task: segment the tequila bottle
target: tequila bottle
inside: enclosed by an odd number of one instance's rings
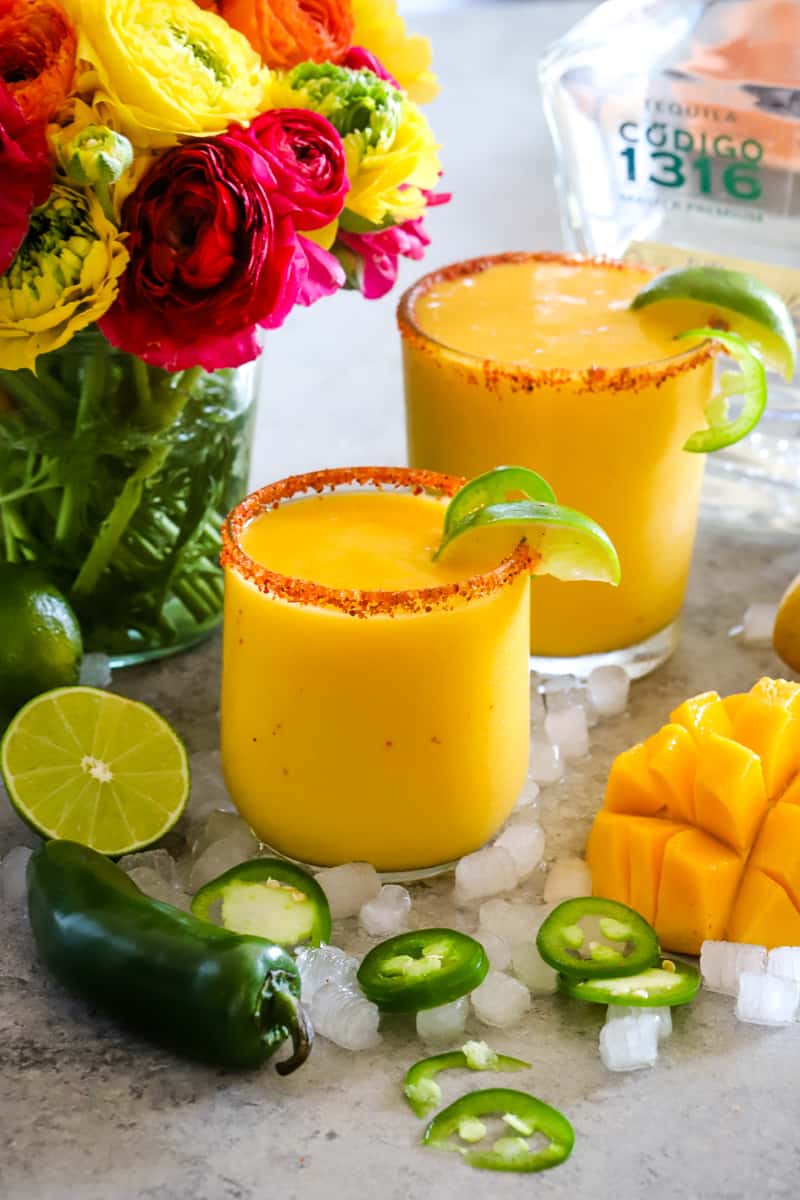
[[[551,47],[539,66],[545,109],[556,150],[564,232],[568,243],[579,252],[637,259],[660,269],[697,262],[732,266],[752,272],[778,291],[800,317],[800,0],[607,0]],[[769,411],[758,431],[714,459],[720,469],[763,475],[800,487],[800,387],[772,378]]]

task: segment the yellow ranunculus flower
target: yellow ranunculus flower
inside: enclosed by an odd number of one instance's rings
[[[373,223],[380,224],[388,213],[397,223],[420,216],[425,208],[425,199],[420,189],[431,190],[436,186],[441,170],[438,154],[438,146],[427,120],[415,104],[405,99],[400,124],[391,147],[387,150],[365,147],[361,133],[349,134],[343,138],[351,187],[344,204],[346,208]]]
[[[128,256],[116,227],[107,220],[95,195],[56,183],[47,202],[33,212],[27,236],[10,267],[0,279],[0,367],[11,370],[26,368],[34,370],[37,356],[65,345],[77,331],[99,320],[117,297],[117,280],[127,266]]]
[[[215,13],[201,9],[191,0],[61,0],[78,28],[76,91],[92,105],[99,122],[125,134],[136,147],[167,147],[181,136],[205,136],[221,132],[233,121],[246,122],[260,112],[268,72],[246,38]]]
[[[352,10],[355,22],[353,44],[364,47],[373,53],[414,101],[423,104],[436,97],[439,87],[435,74],[430,70],[432,58],[430,42],[424,36],[407,34],[405,21],[397,12],[395,0],[352,0]]]

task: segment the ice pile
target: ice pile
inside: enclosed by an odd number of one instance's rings
[[[540,790],[538,782],[528,774],[522,789],[516,803],[516,810],[522,811],[526,810],[535,811],[538,806],[539,794]]]
[[[556,971],[543,960],[534,941],[515,944],[512,953],[512,968],[515,975],[534,995],[554,994],[558,987],[558,976]]]
[[[657,1038],[659,1042],[669,1037],[672,1032],[672,1019],[670,1007],[650,1007],[646,1009],[619,1005],[609,1005],[607,1011],[607,1023],[629,1017],[638,1019],[643,1013],[654,1016],[657,1020]]]
[[[577,857],[568,856],[554,860],[545,881],[543,898],[546,904],[556,904],[564,900],[591,895],[592,891],[591,873],[585,861]]]
[[[516,978],[498,971],[490,970],[484,980],[471,994],[471,1002],[476,1015],[481,1022],[490,1026],[503,1027],[515,1024],[528,1012],[531,1006],[531,997],[528,988]]]
[[[800,985],[794,980],[767,973],[743,972],[739,977],[739,985],[736,1008],[736,1018],[741,1021],[754,1024],[776,1026],[792,1024],[797,1017],[800,1006]]]
[[[479,908],[479,938],[486,932],[494,935],[513,945],[534,940],[539,927],[548,910],[538,905],[517,901],[496,898],[485,901]]]
[[[766,970],[769,974],[800,983],[800,947],[796,946],[776,947],[768,952]]]
[[[745,611],[742,622],[741,639],[743,643],[758,646],[771,645],[778,606],[774,604],[760,603],[753,603]]]
[[[357,916],[365,905],[378,897],[381,891],[380,879],[374,868],[369,863],[357,862],[322,869],[316,875],[316,880],[327,896],[331,914],[334,919]]]
[[[630,679],[625,669],[620,666],[608,665],[595,668],[589,675],[587,681],[587,690],[590,701],[598,716],[607,717],[619,715],[625,712],[628,703],[630,684]]]
[[[112,681],[112,673],[109,659],[104,653],[84,653],[81,663],[79,681],[80,686],[103,688],[109,687]]]
[[[419,1037],[426,1042],[437,1045],[442,1045],[462,1040],[469,1009],[469,998],[464,996],[449,1004],[418,1012],[416,1018],[416,1027]]]
[[[165,849],[155,849],[127,855],[120,859],[118,865],[145,894],[151,898],[186,911],[190,910],[190,900],[181,887],[176,862]]]
[[[458,904],[475,900],[513,890],[519,882],[519,876],[515,860],[505,847],[497,845],[492,845],[465,856],[458,861],[455,871],[455,897]]]
[[[317,948],[304,948],[297,953],[296,960],[301,979],[301,998],[308,1009],[316,1032],[344,1049],[359,1050],[372,1048],[380,1042],[378,1008],[363,996],[357,982],[358,961],[337,947],[324,945]]]
[[[514,862],[519,881],[527,879],[541,862],[545,847],[545,833],[538,823],[515,822],[511,821],[495,840],[494,846],[507,850]]]
[[[765,972],[767,961],[767,951],[763,946],[714,940],[707,940],[701,945],[700,968],[703,984],[707,990],[735,997],[738,993],[740,976],[745,972],[759,974]]]
[[[548,712],[545,721],[545,732],[549,740],[558,750],[560,757],[565,760],[579,759],[587,755],[590,748],[588,726],[585,708],[576,706]]]
[[[479,930],[478,938],[486,953],[491,968],[497,971],[504,971],[511,964],[511,946],[505,939],[491,932]]]
[[[531,739],[529,761],[529,776],[538,786],[545,786],[558,782],[563,778],[565,767],[558,747],[553,745],[545,733],[536,730]]]
[[[27,846],[17,846],[7,852],[0,865],[0,891],[4,906],[11,908],[21,907],[26,903],[27,891],[26,874],[27,868],[32,852]]]
[[[407,889],[395,884],[387,884],[382,887],[378,895],[364,904],[359,911],[359,923],[364,932],[371,936],[387,938],[408,930],[411,897]]]
[[[648,1009],[638,1009],[635,1014],[609,1020],[602,1028],[600,1034],[600,1056],[606,1068],[614,1072],[630,1071],[654,1066],[657,1059],[660,1022],[658,1016]]]

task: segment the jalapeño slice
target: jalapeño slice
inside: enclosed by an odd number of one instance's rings
[[[696,967],[686,963],[665,959],[659,967],[654,967],[635,975],[613,978],[577,980],[559,975],[559,987],[562,992],[574,998],[597,1004],[639,1007],[655,1007],[674,1006],[687,1003],[693,999],[700,987],[701,977]]]
[[[443,1093],[435,1078],[441,1071],[449,1069],[466,1069],[474,1071],[518,1071],[531,1067],[526,1061],[499,1054],[483,1042],[468,1042],[459,1050],[442,1053],[417,1062],[408,1071],[404,1080],[404,1094],[415,1115],[422,1118],[441,1103]]]
[[[489,966],[486,954],[479,942],[465,934],[447,928],[432,928],[400,934],[377,945],[365,956],[358,970],[358,979],[365,996],[385,1012],[415,1012],[447,1004],[474,990],[486,976]]]
[[[195,894],[191,906],[194,915],[238,933],[259,936],[284,946],[294,946],[306,943],[317,946],[330,940],[331,919],[328,901],[321,887],[310,874],[291,863],[275,858],[258,858],[241,863],[212,880]]]
[[[477,1168],[502,1171],[533,1172],[557,1166],[570,1155],[574,1144],[574,1129],[562,1113],[529,1094],[513,1089],[498,1088],[475,1091],[467,1094],[437,1114],[428,1125],[423,1136],[423,1145],[459,1152],[466,1163]],[[514,1136],[502,1136],[484,1147],[475,1143],[483,1140],[488,1131],[481,1118],[488,1116],[500,1117]],[[543,1148],[534,1148],[528,1140],[542,1134],[547,1141]],[[453,1139],[454,1134],[467,1146]]]
[[[597,979],[637,974],[657,962],[660,952],[657,935],[650,925],[634,910],[618,902],[598,897],[585,897],[565,901],[552,911],[542,924],[537,935],[537,947],[542,958],[565,977],[577,979]]]

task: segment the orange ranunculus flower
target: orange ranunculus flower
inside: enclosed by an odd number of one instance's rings
[[[0,78],[5,80],[24,116],[31,121],[49,121],[70,91],[75,67],[76,34],[63,9],[51,0],[0,0]]]
[[[244,34],[268,66],[277,69],[289,69],[304,61],[340,63],[352,43],[353,23],[350,0],[217,0],[217,11],[235,28]],[[205,8],[208,0],[201,0]]]

